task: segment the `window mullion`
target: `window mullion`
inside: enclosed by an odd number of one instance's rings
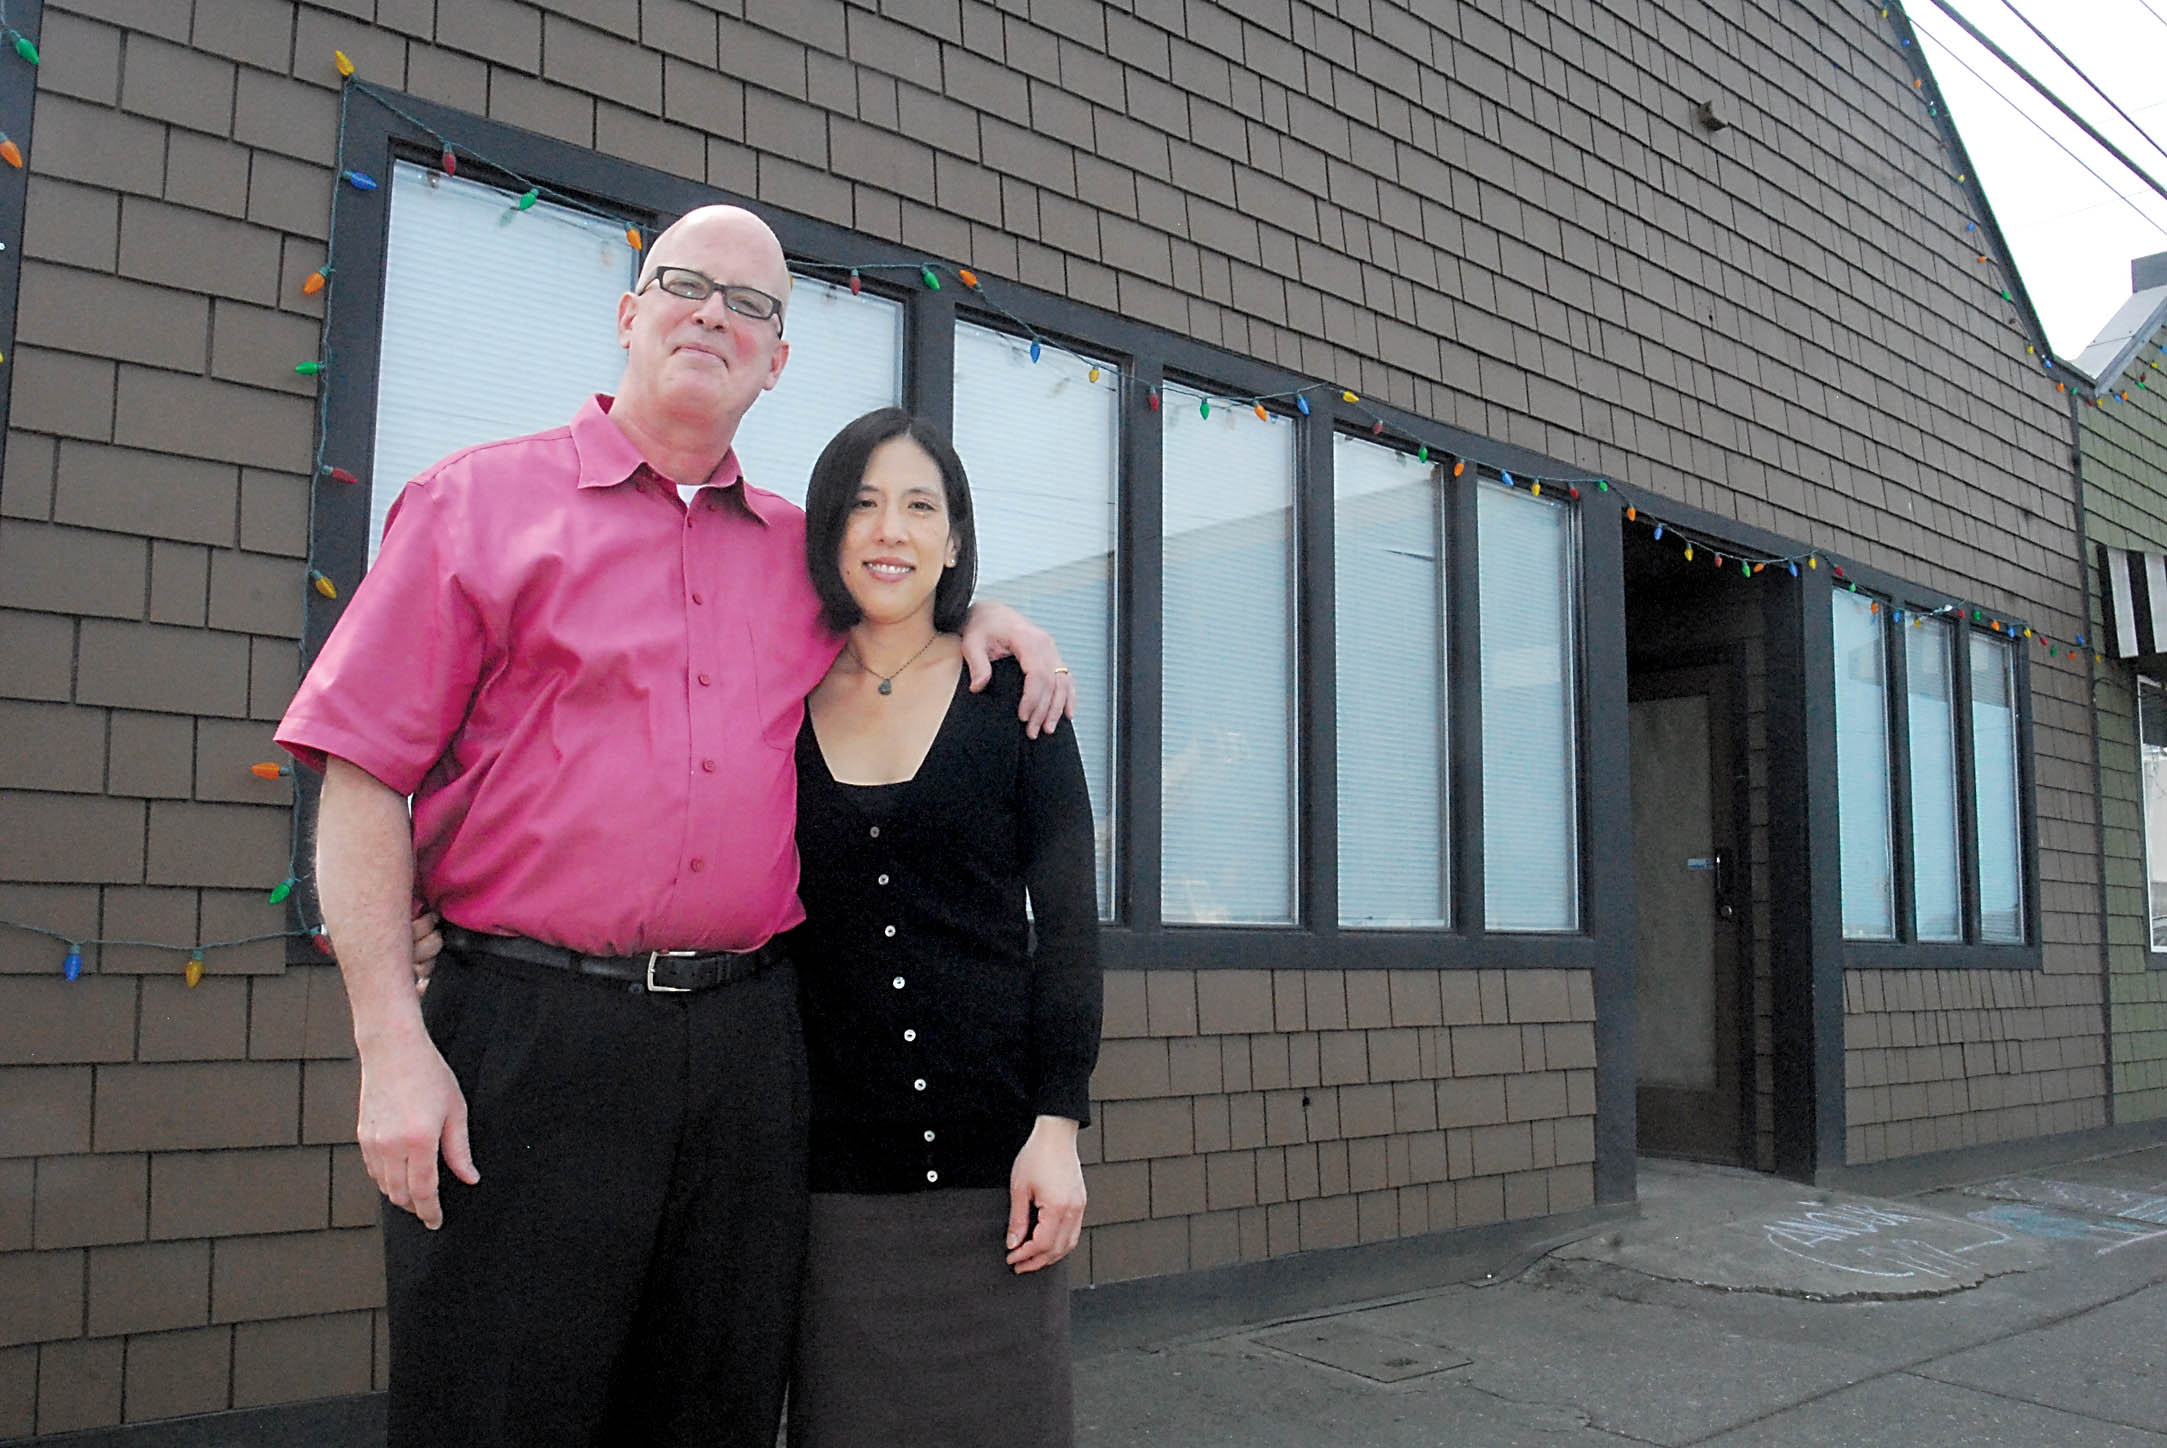
[[[1903,626],[1896,624],[1893,606],[1882,605],[1884,651],[1888,676],[1891,833],[1895,890],[1895,922],[1898,941],[1909,943],[1918,940],[1911,769],[1909,671]]]
[[[1450,756],[1450,833],[1447,844],[1452,880],[1451,915],[1459,934],[1477,941],[1486,934],[1480,599],[1480,572],[1476,480],[1472,476],[1443,488],[1445,591],[1449,599],[1445,631],[1448,662],[1448,749]]]
[[[1297,917],[1312,930],[1332,934],[1338,929],[1336,593],[1332,432],[1328,424],[1313,414],[1296,419],[1297,436],[1295,545],[1297,562],[1296,632],[1292,676],[1296,682],[1300,723],[1296,744],[1297,874]]]
[[[1982,937],[1980,906],[1976,764],[1974,735],[1970,622],[1959,615],[1954,636],[1951,685],[1954,698],[1959,854],[1961,865],[1959,873],[1964,938],[1967,943],[1978,944]]]
[[[1117,751],[1116,914],[1137,931],[1155,930],[1161,923],[1163,787],[1162,777],[1164,616],[1163,447],[1160,410],[1148,402],[1164,388],[1163,366],[1157,359],[1136,358],[1122,411],[1122,493],[1118,512],[1119,648],[1126,667],[1119,725],[1126,748]]]

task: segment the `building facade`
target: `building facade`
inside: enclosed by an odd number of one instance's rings
[[[2167,1113],[2167,712],[2161,689],[2167,681],[2166,633],[2155,631],[2153,608],[2167,604],[2167,589],[2152,586],[2158,558],[2167,553],[2167,408],[2155,388],[2167,327],[2167,255],[2135,262],[2131,297],[2089,348],[2069,365],[2080,384],[2071,401],[2078,427],[2086,533],[2100,565],[2092,605],[2109,664],[2100,671],[2094,705],[2099,735],[2113,1107],[2117,1122],[2155,1121]]]
[[[1841,1],[1215,4],[1212,0],[458,0],[52,0],[7,11],[42,63],[1,58],[0,117],[29,164],[0,178],[21,230],[0,258],[13,299],[0,537],[0,1438],[357,1396],[384,1383],[377,1199],[351,1143],[357,1075],[336,969],[317,948],[305,849],[311,781],[278,775],[269,731],[352,587],[398,482],[455,445],[553,424],[615,377],[609,314],[659,224],[704,200],[743,200],[771,218],[794,263],[790,363],[741,439],[749,475],[787,494],[837,424],[898,400],[949,426],[973,475],[982,525],[982,586],[1054,626],[1086,689],[1079,728],[1099,820],[1108,999],[1079,1282],[1106,1284],[1510,1222],[1571,1221],[1631,1197],[1637,1150],[1679,1153],[1796,1175],[2106,1124],[2110,1112],[2093,690],[2068,411],[2012,283],[1901,9]]]

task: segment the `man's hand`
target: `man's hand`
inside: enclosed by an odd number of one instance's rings
[[[1059,650],[1051,635],[1028,620],[1011,606],[993,600],[975,604],[966,619],[961,646],[962,655],[971,672],[971,690],[978,693],[990,682],[993,659],[1014,656],[1025,670],[1025,683],[1019,715],[1030,738],[1055,731],[1063,718],[1074,718],[1074,678],[1061,661]]]
[[[443,1224],[437,1165],[439,1152],[455,1176],[472,1186],[480,1181],[468,1141],[466,1104],[453,1073],[424,1032],[407,1039],[380,1041],[374,1050],[363,1054],[357,1135],[367,1171],[392,1204],[415,1214],[432,1231]]]
[[[1079,1244],[1087,1192],[1076,1148],[1077,1121],[1062,1117],[1040,1116],[1014,1163],[1011,1176],[1011,1203],[1006,1240],[1008,1265],[1017,1273],[1036,1271],[1059,1262]],[[1030,1211],[1037,1207],[1037,1223],[1031,1224]]]
[[[439,918],[433,912],[423,911],[410,922],[413,945],[412,968],[417,996],[425,992],[432,976],[435,960],[444,947],[444,940],[438,929]]]

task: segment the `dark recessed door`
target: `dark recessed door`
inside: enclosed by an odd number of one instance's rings
[[[1635,675],[1629,686],[1629,734],[1634,832],[1636,1065],[1639,1150],[1650,1154],[1735,1163],[1746,1162],[1742,1065],[1740,842],[1733,838],[1732,708],[1724,670],[1708,667]]]

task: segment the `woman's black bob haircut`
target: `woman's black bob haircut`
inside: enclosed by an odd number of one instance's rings
[[[823,621],[836,632],[845,632],[862,620],[862,611],[844,583],[838,556],[850,513],[873,451],[884,443],[907,435],[934,460],[942,477],[950,531],[956,545],[956,563],[944,569],[934,594],[933,621],[937,631],[961,632],[975,589],[976,543],[969,487],[963,464],[948,440],[930,423],[899,407],[871,411],[848,424],[829,442],[813,467],[806,498],[806,558],[811,580],[821,602]]]

